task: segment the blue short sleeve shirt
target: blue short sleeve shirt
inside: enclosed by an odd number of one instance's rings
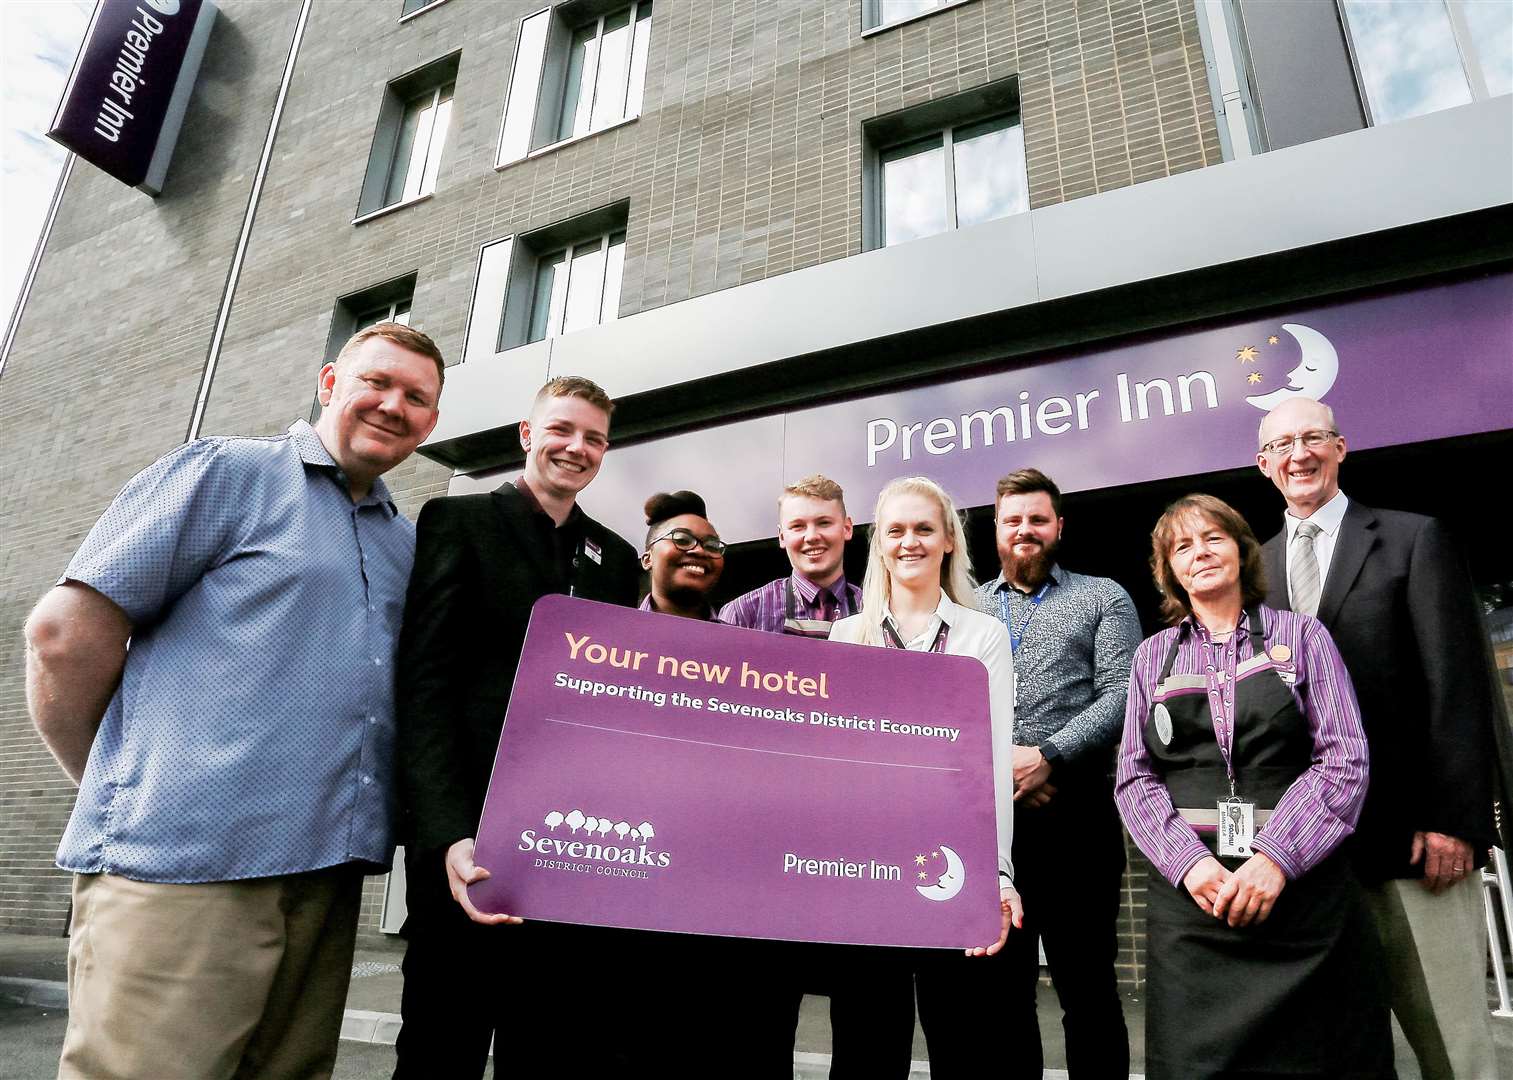
[[[361,502],[352,503],[344,477],[310,425],[300,422],[279,438],[204,438],[178,448],[133,478],[95,525],[63,576],[99,590],[124,610],[134,627],[121,683],[103,716],[58,855],[59,867],[81,873],[108,872],[143,881],[174,883],[244,879],[300,872],[350,862],[388,865],[393,849],[393,661],[414,547],[414,525],[399,515],[381,480]]]

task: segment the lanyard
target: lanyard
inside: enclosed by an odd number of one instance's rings
[[[1029,611],[1022,624],[1016,629],[1013,622],[1009,594],[1013,587],[1006,582],[997,592],[1001,619],[1009,630],[1012,653],[1016,653],[1052,582],[1048,577],[1038,591],[1029,598]]]
[[[884,619],[881,625],[886,640],[885,644],[889,647],[901,649],[907,648],[890,616]],[[944,652],[948,631],[947,624],[942,619],[928,652]]]

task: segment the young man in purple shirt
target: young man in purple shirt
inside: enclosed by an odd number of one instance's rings
[[[853,534],[852,520],[846,515],[842,487],[822,475],[813,475],[785,488],[778,499],[779,527],[778,541],[788,556],[794,572],[731,601],[720,611],[720,621],[748,628],[826,639],[830,623],[860,611],[861,589],[845,580],[843,568],[844,546]]]
[[[808,985],[831,996],[833,1076],[906,1077],[910,1069],[913,1026],[912,976],[907,964],[896,961],[891,951],[854,946],[796,944],[780,948],[793,954],[786,965],[774,964],[772,970],[800,973],[771,979],[770,990],[784,996],[790,1046],[804,989]],[[846,580],[843,568],[844,547],[854,533],[840,484],[815,474],[785,488],[778,499],[779,543],[787,553],[794,572],[731,601],[720,612],[720,621],[747,628],[826,639],[832,622],[861,611],[861,589]]]

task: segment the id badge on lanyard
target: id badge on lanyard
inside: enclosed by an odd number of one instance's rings
[[[1252,845],[1255,835],[1255,803],[1237,796],[1218,800],[1219,821],[1218,826],[1218,854],[1222,856],[1239,857],[1248,857],[1253,854]]]
[[[1220,749],[1229,779],[1230,797],[1217,800],[1218,816],[1217,853],[1221,856],[1247,858],[1254,854],[1253,846],[1256,830],[1256,806],[1255,801],[1238,796],[1232,760],[1232,746],[1236,721],[1233,696],[1224,705],[1229,717],[1229,746],[1221,738]],[[1264,644],[1264,629],[1255,613],[1251,612],[1251,633]],[[1235,672],[1231,667],[1222,683],[1234,695]]]

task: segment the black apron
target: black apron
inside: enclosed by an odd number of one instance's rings
[[[1349,862],[1337,851],[1300,878],[1286,883],[1266,921],[1237,929],[1201,911],[1186,891],[1153,874],[1148,895],[1148,1006],[1146,1033],[1146,1074],[1151,1078],[1246,1077],[1394,1077],[1389,1019],[1378,944]],[[1312,765],[1312,739],[1307,719],[1274,666],[1235,680],[1231,720],[1235,790],[1262,810],[1271,810],[1294,780]],[[1174,695],[1150,709],[1143,736],[1156,774],[1164,781],[1177,808],[1216,811],[1218,800],[1231,794],[1230,778],[1217,740],[1206,687]],[[1252,656],[1265,654],[1264,626],[1259,608],[1247,612]],[[1165,688],[1178,652],[1181,630],[1165,659],[1153,699]],[[1226,856],[1219,860],[1232,872],[1246,860]],[[1217,833],[1199,831],[1212,852],[1217,848]]]

